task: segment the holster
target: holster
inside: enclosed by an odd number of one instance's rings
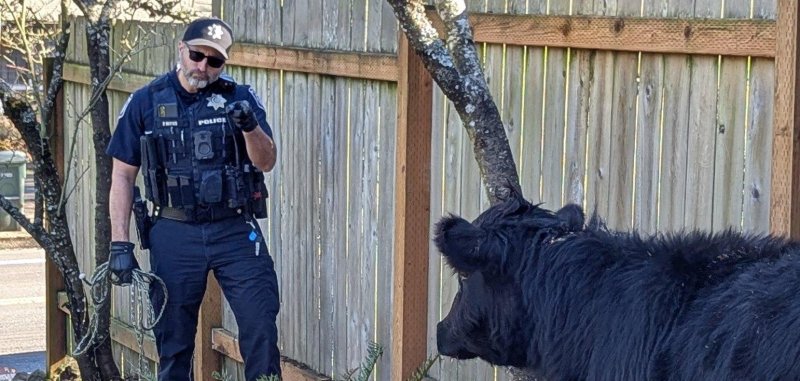
[[[133,191],[132,211],[134,215],[136,227],[141,249],[150,249],[149,234],[152,223],[148,210],[146,202],[142,199],[140,191],[138,186],[134,186]]]

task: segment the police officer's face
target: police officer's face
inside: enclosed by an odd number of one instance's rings
[[[217,80],[222,70],[222,66],[215,67],[220,61],[224,62],[224,58],[214,49],[206,46],[190,46],[181,42],[180,48],[181,64],[181,72],[188,83],[192,90],[201,89]],[[212,62],[213,65],[209,65],[209,60],[217,62]]]

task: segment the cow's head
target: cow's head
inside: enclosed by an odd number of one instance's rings
[[[522,330],[529,326],[520,285],[519,273],[533,269],[522,270],[524,255],[531,255],[532,245],[562,232],[578,230],[583,224],[583,213],[579,206],[569,205],[555,213],[531,204],[520,198],[515,198],[490,208],[471,223],[459,217],[451,216],[443,219],[436,226],[435,243],[447,262],[459,276],[459,289],[448,314],[437,326],[437,343],[439,352],[444,355],[460,359],[468,359],[479,357],[495,365],[525,366],[529,339]]]

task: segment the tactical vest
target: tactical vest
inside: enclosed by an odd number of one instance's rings
[[[142,168],[145,180],[146,196],[160,210],[172,212],[173,218],[190,221],[211,221],[242,213],[261,218],[266,217],[266,191],[263,174],[254,167],[247,155],[243,134],[231,127],[224,107],[234,100],[237,86],[233,81],[221,78],[214,83],[211,91],[207,91],[205,97],[188,105],[181,102],[168,77],[164,76],[148,85],[155,114],[153,126],[147,126],[141,139],[142,159]]]

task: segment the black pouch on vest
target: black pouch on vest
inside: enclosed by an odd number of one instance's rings
[[[164,204],[174,208],[183,208],[180,185],[180,180],[178,176],[168,175],[167,178],[167,190],[169,198],[169,204]]]
[[[208,205],[221,202],[222,200],[223,187],[222,170],[207,170],[202,173],[202,178],[199,191],[200,195],[199,196],[202,204]]]
[[[193,208],[195,205],[194,188],[191,176],[179,176],[180,182],[180,188],[182,203],[185,208]]]
[[[194,194],[194,190],[191,182],[191,178],[187,176],[177,175],[167,175],[167,188],[170,201],[169,206],[182,209],[189,208],[193,208],[195,205]]]
[[[226,166],[225,169],[225,190],[227,198],[226,202],[228,208],[238,208],[244,206],[246,196],[244,192],[244,188],[242,182],[242,175],[240,170],[234,167]]]
[[[266,200],[268,195],[267,190],[266,184],[262,181],[256,185],[257,191],[250,197],[252,197],[250,201],[253,214],[254,217],[260,219],[267,218],[267,209]]]

